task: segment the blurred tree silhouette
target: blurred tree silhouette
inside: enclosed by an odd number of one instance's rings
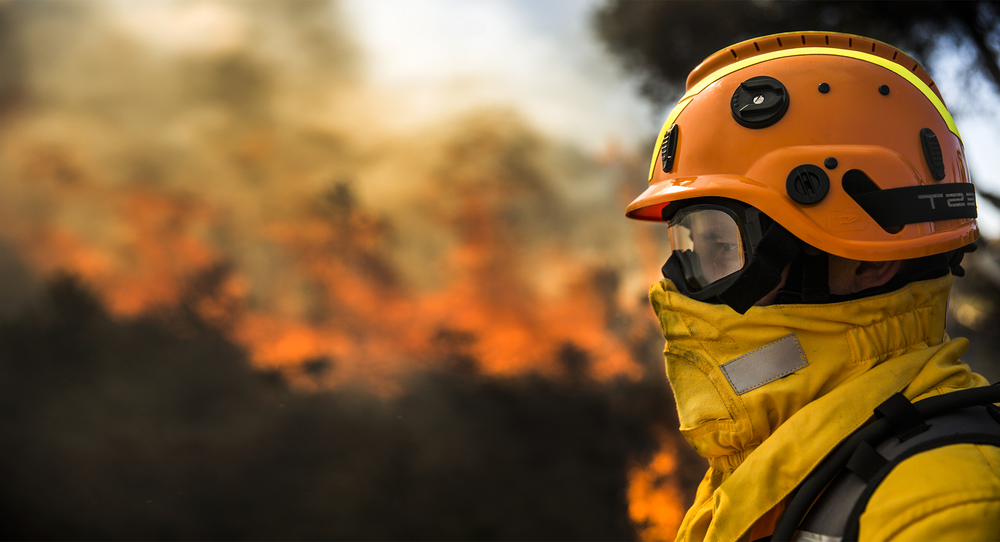
[[[644,93],[661,104],[676,94],[690,70],[702,60],[717,50],[742,40],[785,31],[810,30],[833,30],[869,36],[898,46],[923,62],[930,50],[946,35],[961,43],[971,43],[978,53],[977,64],[1000,90],[1000,67],[997,63],[1000,21],[1000,2],[986,1],[954,2],[885,1],[756,1],[750,2],[714,1],[633,1],[617,0],[607,4],[595,14],[595,26],[611,51],[624,59],[628,67],[644,74]]]

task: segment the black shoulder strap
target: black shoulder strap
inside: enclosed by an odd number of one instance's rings
[[[799,527],[801,531],[838,537],[845,541],[857,540],[860,516],[864,511],[873,493],[889,473],[904,460],[922,452],[954,444],[986,444],[1000,447],[1000,424],[989,415],[986,407],[978,406],[954,411],[925,420],[921,419],[916,426],[927,428],[914,435],[911,429],[901,428],[883,442],[873,445],[863,443],[855,449],[843,472],[835,479],[816,503]],[[897,434],[912,434],[902,441]]]
[[[859,532],[859,518],[866,508],[873,493],[892,469],[903,461],[922,452],[954,444],[984,444],[1000,447],[1000,416],[989,409],[997,409],[992,404],[984,407],[971,407],[926,420],[930,427],[926,432],[903,443],[897,443],[895,439],[891,439],[880,448],[881,455],[891,457],[887,464],[868,481],[868,485],[858,498],[848,518],[843,538],[844,541],[857,541]]]
[[[912,404],[898,393],[877,408],[874,421],[854,434],[833,450],[800,485],[776,528],[773,541],[790,540],[797,528],[801,540],[857,540],[859,519],[875,490],[896,465],[918,453],[953,444],[985,444],[1000,447],[1000,410],[991,403],[1000,402],[1000,386],[961,390]]]

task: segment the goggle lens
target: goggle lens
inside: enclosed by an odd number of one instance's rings
[[[746,262],[746,251],[739,226],[735,218],[729,213],[714,206],[702,205],[695,205],[679,210],[668,222],[668,232],[673,252],[679,259],[690,288],[699,290],[743,268]]]

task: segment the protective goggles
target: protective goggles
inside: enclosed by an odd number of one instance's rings
[[[742,314],[783,283],[783,269],[788,268],[787,279],[774,300],[781,304],[808,303],[824,303],[849,300],[888,291],[913,281],[940,276],[949,271],[958,276],[965,274],[960,265],[964,249],[921,258],[920,272],[898,277],[879,289],[871,289],[848,295],[831,295],[829,289],[829,255],[798,239],[782,226],[754,207],[727,198],[698,198],[673,202],[663,208],[662,217],[667,222],[672,254],[662,268],[663,275],[672,281],[682,294],[699,301],[725,304]]]
[[[700,301],[731,303],[719,297],[726,292],[743,273],[754,258],[757,248],[773,221],[757,209],[734,200],[722,198],[699,198],[688,202],[673,202],[663,208],[663,218],[667,222],[672,254],[663,267],[663,275],[672,281],[684,295]],[[792,239],[797,251],[799,245]]]

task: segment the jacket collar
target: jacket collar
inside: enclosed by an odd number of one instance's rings
[[[694,505],[685,518],[678,538],[737,540],[755,520],[783,500],[831,448],[865,422],[878,404],[901,389],[911,399],[943,386],[966,387],[973,385],[968,367],[956,361],[969,344],[963,339],[948,341],[944,331],[948,293],[952,278],[948,276],[912,284],[888,294],[841,303],[818,305],[780,305],[752,308],[742,317],[727,306],[702,303],[681,295],[667,279],[653,285],[649,296],[666,339],[665,356],[668,376],[676,397],[682,433],[692,446],[709,461],[711,467]]]

